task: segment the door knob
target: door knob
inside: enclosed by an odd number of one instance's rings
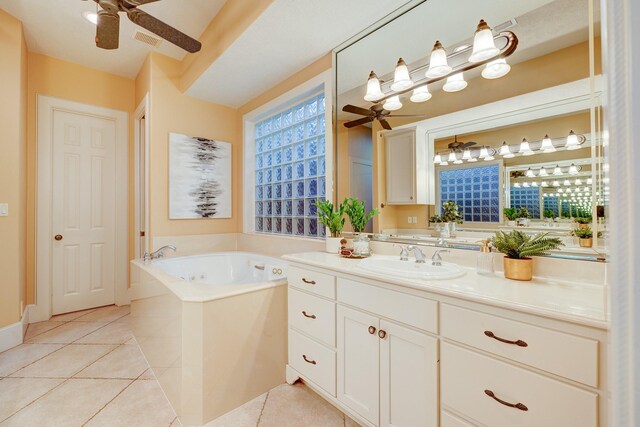
[[[63,236],[59,234],[58,234],[54,236],[54,239],[57,241],[61,241],[63,238]]]

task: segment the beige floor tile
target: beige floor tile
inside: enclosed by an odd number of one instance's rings
[[[112,350],[117,346],[111,345],[77,345],[73,344],[64,347],[57,351],[18,371],[11,375],[13,377],[30,377],[69,378],[94,362]]]
[[[31,426],[53,426],[57,427],[70,426],[81,426],[124,389],[131,381],[127,380],[85,379],[71,379],[9,418],[3,425],[20,427]]]
[[[115,427],[119,426],[128,427],[132,426],[141,427],[147,426],[152,427],[170,425],[176,416],[173,410],[164,395],[157,381],[136,381],[132,384],[87,423],[88,427],[102,426]]]
[[[182,424],[178,418],[176,417],[170,425],[169,427],[182,427]]]
[[[267,392],[235,409],[206,424],[205,427],[237,427],[256,426],[260,417],[267,396]]]
[[[149,367],[143,355],[138,346],[122,345],[98,360],[74,376],[77,378],[110,378],[135,379],[145,372]]]
[[[151,368],[149,368],[140,376],[137,378],[140,380],[155,380],[156,378]]]
[[[6,351],[0,354],[0,377],[7,376],[16,371],[38,360],[63,347],[63,344],[24,344]]]
[[[75,342],[78,344],[123,344],[128,341],[133,337],[129,326],[123,323],[115,323],[115,322],[106,325],[92,333],[85,336],[77,341]]]
[[[57,321],[45,321],[29,324],[27,331],[24,337],[25,341],[38,335],[63,325],[67,322]]]
[[[109,323],[114,321],[130,313],[130,306],[109,306],[96,309],[89,313],[78,318],[74,319],[74,322],[94,322]]]
[[[67,313],[54,316],[49,320],[51,321],[70,321],[82,316],[83,316],[95,310],[96,309],[86,309],[88,310],[83,310]]]
[[[310,427],[344,427],[345,420],[343,414],[330,404],[303,385],[298,383],[292,386],[287,384],[276,387],[270,391],[263,410],[259,425],[261,427],[297,427],[301,426]]]
[[[88,322],[83,323],[77,322],[68,322],[63,325],[34,337],[27,342],[32,343],[64,343],[62,344],[70,343],[79,339],[104,326],[104,323]]]
[[[0,381],[0,422],[1,422],[54,388],[64,381],[64,379],[5,378]]]

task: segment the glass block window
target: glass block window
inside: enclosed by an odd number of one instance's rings
[[[540,205],[540,187],[518,187],[510,186],[510,203],[512,208],[520,209],[521,207],[525,207],[528,211],[531,218],[541,218]]]
[[[325,228],[318,223],[314,202],[324,199],[326,192],[325,167],[325,97],[323,92],[255,124],[255,232],[310,237],[325,237]]]
[[[450,200],[455,201],[462,209],[465,222],[500,222],[500,215],[499,208],[500,200],[499,177],[499,164],[485,166],[473,167],[458,169],[443,169],[439,171],[440,194],[441,203]]]
[[[544,210],[550,210],[554,212],[554,216],[557,217],[559,216],[559,207],[558,198],[556,197],[545,197],[543,198],[544,204]]]

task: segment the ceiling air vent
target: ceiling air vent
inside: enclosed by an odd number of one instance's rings
[[[133,39],[134,39],[149,45],[155,48],[159,47],[162,42],[162,39],[148,33],[138,30],[137,29],[133,35]]]

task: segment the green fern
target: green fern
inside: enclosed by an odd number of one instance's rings
[[[492,244],[499,252],[503,253],[509,258],[518,259],[522,259],[536,256],[545,255],[548,251],[556,249],[564,245],[559,238],[551,238],[547,237],[548,233],[541,233],[534,236],[533,237],[519,230],[514,230],[509,233],[500,231],[490,240]]]

